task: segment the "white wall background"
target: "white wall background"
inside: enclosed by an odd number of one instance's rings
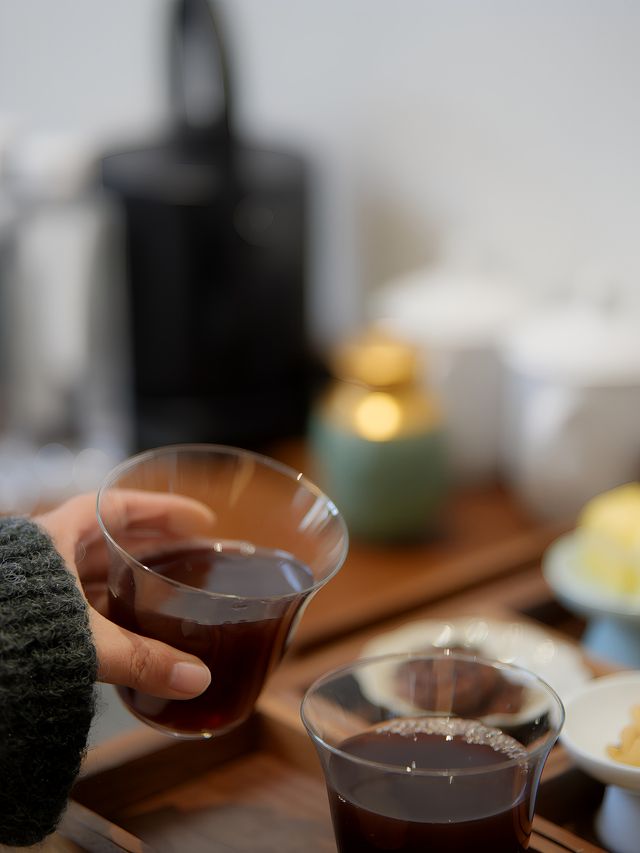
[[[293,143],[309,154],[317,180],[317,240],[313,263],[313,329],[319,340],[333,339],[358,321],[367,288],[455,248],[480,267],[503,270],[534,288],[586,280],[596,269],[634,294],[640,274],[640,254],[637,233],[640,222],[640,4],[634,0],[273,0],[224,0],[222,5],[239,85],[239,121],[244,134],[257,140]],[[112,134],[140,129],[163,118],[165,107],[160,70],[166,0],[4,0],[0,5],[0,113],[19,114],[38,127]]]

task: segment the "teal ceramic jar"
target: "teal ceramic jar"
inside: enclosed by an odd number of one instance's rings
[[[337,350],[333,363],[335,378],[322,398],[318,400],[311,418],[309,435],[317,476],[345,517],[351,534],[360,539],[374,541],[392,541],[413,540],[432,533],[438,525],[447,489],[446,444],[441,410],[437,400],[417,380],[418,351],[375,330]]]

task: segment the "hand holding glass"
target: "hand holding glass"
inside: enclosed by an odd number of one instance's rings
[[[213,674],[211,684],[201,696],[185,701],[156,698],[122,686],[119,694],[131,711],[144,721],[171,734],[186,737],[209,737],[237,726],[249,716],[267,677],[283,655],[307,602],[338,571],[346,555],[348,539],[344,522],[330,499],[302,475],[266,457],[239,449],[210,445],[184,445],[147,451],[119,465],[107,478],[98,495],[98,514],[112,559],[109,580],[109,617],[116,623],[136,633],[162,641],[201,658]],[[124,488],[182,495],[210,508],[210,522],[200,531],[175,532],[169,537],[149,523],[124,542],[117,539],[103,519],[115,519]]]

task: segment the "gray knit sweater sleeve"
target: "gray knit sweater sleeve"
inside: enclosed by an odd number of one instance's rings
[[[0,518],[0,844],[24,846],[36,843],[54,830],[63,811],[83,757],[94,708],[94,686],[97,670],[96,654],[89,626],[86,604],[71,575],[48,535],[34,523],[24,518]]]

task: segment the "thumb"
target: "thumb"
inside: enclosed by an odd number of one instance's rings
[[[199,695],[207,688],[211,680],[211,673],[201,660],[161,642],[138,635],[116,625],[92,608],[90,618],[93,635],[98,657],[98,677],[100,681],[130,687],[157,697],[173,699],[189,699]]]

